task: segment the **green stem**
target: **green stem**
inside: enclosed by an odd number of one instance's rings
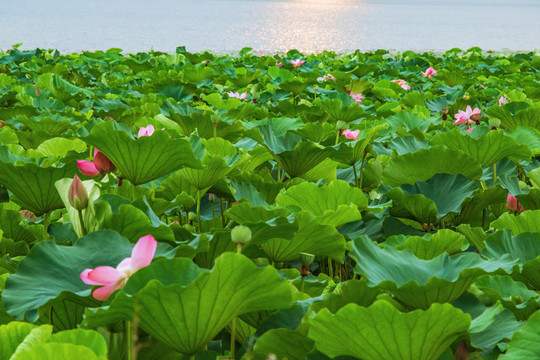
[[[356,165],[354,162],[352,166],[353,168],[354,175],[355,181],[355,187],[358,187],[358,178],[357,174]]]
[[[360,177],[359,181],[358,188],[362,189],[363,183],[363,170],[367,154],[368,153],[364,152],[364,157],[363,155],[362,163],[360,169]]]
[[[212,201],[211,203],[212,215],[213,220],[215,217],[215,208],[214,201]]]
[[[234,359],[235,359],[235,345],[236,323],[236,318],[233,318],[232,322],[231,323],[231,347],[230,345],[231,351],[231,358]]]
[[[179,211],[178,216],[179,225],[182,226],[183,226],[182,221],[182,213],[183,212]]]
[[[278,164],[277,175],[277,181],[280,182],[281,182],[281,170]]]
[[[91,161],[95,160],[93,158],[93,146],[90,146],[89,149],[89,155],[90,161]]]
[[[237,254],[241,254],[242,250],[242,245],[243,244],[239,243],[237,245]]]
[[[339,142],[340,132],[340,131],[338,130],[336,134],[335,143],[336,146]]]
[[[496,168],[496,164],[497,163],[493,164],[493,179],[495,185],[497,179]]]
[[[332,278],[334,277],[333,275],[333,268],[332,259],[330,258],[328,258],[328,262],[329,274],[330,278],[334,279]]]
[[[200,208],[201,198],[200,194],[200,190],[198,190],[197,193],[197,216],[198,222],[199,234],[202,233],[201,228]]]
[[[303,292],[304,288],[304,283],[305,277],[303,276],[301,276],[300,291]]]
[[[48,230],[50,214],[49,212],[46,212],[44,215],[43,225],[44,227],[43,239],[46,240],[48,239]]]
[[[217,143],[217,123],[215,123],[213,127],[214,146],[215,152],[217,155],[217,148],[218,150]]]
[[[129,321],[125,321],[125,344],[126,348],[127,360],[132,360],[132,352],[131,345],[132,339],[131,322]]]
[[[225,228],[224,210],[224,208],[223,197],[222,199],[220,196],[220,201],[221,215],[222,223],[222,227]]]
[[[87,233],[84,222],[84,219],[82,214],[82,210],[77,210],[79,220],[81,224],[82,234],[82,236],[85,236]]]
[[[151,196],[152,201],[155,200],[155,180],[153,180],[152,183],[152,198]]]
[[[137,200],[136,199],[136,185],[134,184],[132,184],[133,189],[132,191],[133,197],[133,201]]]

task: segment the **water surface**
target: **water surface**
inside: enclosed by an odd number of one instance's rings
[[[260,52],[284,52],[293,48],[307,52],[317,52],[325,49],[338,51],[383,49],[396,50],[446,50],[454,47],[467,48],[477,45],[486,50],[528,51],[540,48],[540,1],[535,0],[313,0],[61,0],[0,0],[0,49],[6,50],[16,43],[22,42],[25,49],[39,48],[55,48],[65,52],[78,52],[84,50],[100,50],[116,47],[129,51],[147,51],[151,49],[172,52],[180,45],[186,46],[189,51],[211,50],[217,52],[235,52],[244,47],[251,47]]]

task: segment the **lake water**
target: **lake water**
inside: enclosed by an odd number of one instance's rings
[[[84,50],[102,50],[117,46],[129,52],[155,50],[173,52],[177,46],[184,45],[190,51],[238,52],[242,47],[251,47],[260,52],[284,52],[293,48],[307,52],[318,52],[324,49],[337,51],[385,49],[394,50],[445,50],[455,47],[464,49],[479,45],[483,50],[510,51],[540,49],[540,0],[272,0],[25,0],[0,0],[0,49],[5,50],[22,41],[24,49],[43,48],[56,48],[63,52],[78,52]]]

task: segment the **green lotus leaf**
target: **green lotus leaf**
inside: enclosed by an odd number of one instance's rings
[[[413,184],[418,181],[424,181],[431,178],[438,173],[453,174],[461,174],[472,180],[478,180],[482,175],[482,168],[480,163],[459,151],[450,149],[440,146],[436,146],[425,150],[420,150],[414,153],[410,153],[392,158],[383,171],[383,182],[390,186],[396,186],[404,184]]]
[[[501,256],[509,256],[519,264],[519,271],[512,272],[512,277],[517,280],[523,282],[533,289],[540,289],[540,232],[523,233],[513,236],[510,229],[497,232],[490,236],[486,240],[486,249],[481,253],[487,257],[493,259],[499,258]]]
[[[359,280],[352,279],[329,287],[324,291],[322,301],[316,302],[311,305],[311,310],[317,312],[324,308],[328,309],[331,313],[335,314],[340,309],[349,303],[353,303],[365,307],[370,306],[381,292],[380,289],[369,287],[365,278]]]
[[[155,266],[165,270],[156,271],[157,278],[148,283],[130,299],[121,292],[111,303],[108,311],[115,312],[129,320],[133,317],[133,301],[137,301],[137,313],[140,328],[168,346],[183,354],[193,354],[202,348],[236,317],[244,313],[291,307],[293,301],[291,286],[286,279],[281,279],[275,269],[271,267],[259,268],[245,256],[233,253],[224,253],[216,259],[215,266],[211,271],[202,271],[194,280],[187,284],[197,273],[192,270],[186,275],[181,275],[181,271],[186,269],[186,263],[192,260],[179,258],[172,260],[174,271],[158,263],[149,266],[148,272],[154,271],[150,267]],[[137,272],[129,281],[140,282]],[[141,273],[141,276],[148,277],[148,273]],[[160,280],[165,279],[164,284]]]
[[[312,213],[305,211],[301,211],[295,214],[299,228],[291,240],[279,238],[270,239],[260,246],[270,258],[276,262],[296,260],[301,252],[330,257],[335,260],[341,262],[345,252],[345,239],[337,231],[334,226],[325,225],[321,225],[317,219]]]
[[[341,143],[335,146],[336,152],[331,154],[331,158],[344,164],[351,166],[361,160],[368,145],[373,142],[379,132],[386,127],[382,125],[377,125],[365,130],[361,130],[358,136],[358,140],[354,142]]]
[[[488,261],[482,259],[477,253],[463,253],[450,257],[445,253],[431,260],[420,260],[408,249],[399,251],[391,247],[386,247],[382,249],[365,236],[361,236],[352,242],[351,255],[357,262],[354,272],[366,277],[370,286],[388,290],[402,303],[411,308],[420,308],[427,309],[433,303],[452,302],[465,292],[476,279],[482,275],[504,271],[509,273],[516,262],[507,255]]]
[[[3,185],[15,195],[11,199],[23,208],[31,211],[38,215],[52,211],[63,207],[62,201],[55,188],[56,181],[67,177],[72,179],[77,169],[76,164],[71,164],[60,167],[41,167],[37,164],[27,163],[19,165],[15,165],[11,163],[5,162],[0,157],[0,163],[2,170],[0,173],[0,184]]]
[[[460,151],[471,157],[479,162],[485,167],[491,166],[506,157],[514,158],[520,160],[525,160],[530,159],[531,153],[527,145],[520,145],[511,137],[506,135],[504,130],[490,131],[483,137],[476,139],[469,135],[463,135],[459,129],[453,129],[452,131],[438,134],[431,139],[434,144],[443,145],[454,150]]]
[[[465,239],[464,236],[449,229],[441,229],[432,235],[427,233],[424,237],[413,236],[409,237],[402,243],[394,247],[398,250],[411,249],[415,256],[424,260],[431,260],[444,253],[455,254],[461,251]]]
[[[277,196],[275,201],[277,206],[285,207],[290,206],[303,210],[309,211],[315,215],[322,225],[338,226],[361,219],[360,211],[367,208],[367,199],[360,189],[351,187],[347,182],[340,180],[335,180],[326,185],[320,187],[313,183],[306,182],[293,186],[282,192]]]
[[[313,340],[317,349],[330,357],[343,356],[352,356],[359,359],[372,360],[392,360],[396,359],[411,360],[429,360],[436,359],[456,340],[466,335],[471,321],[470,316],[448,304],[434,304],[427,310],[418,310],[408,313],[401,313],[389,303],[381,300],[366,308],[353,304],[346,305],[334,315],[326,309],[321,310],[314,318],[310,320],[309,338]]]
[[[529,290],[525,284],[514,280],[509,276],[495,276],[481,276],[473,285],[480,290],[494,303],[500,301],[503,306],[508,309],[520,320],[525,320],[540,307],[538,300],[539,294],[535,291]]]
[[[52,138],[47,140],[46,140],[39,145],[36,150],[40,153],[45,157],[57,157],[62,158],[66,156],[69,151],[82,152],[86,150],[87,146],[82,140],[76,139],[72,140],[64,138]]]
[[[39,76],[36,86],[39,89],[44,89],[49,91],[52,96],[62,101],[68,100],[74,97],[79,94],[85,97],[93,97],[94,93],[87,89],[78,87],[70,83],[64,79],[60,76],[52,73],[46,73]]]
[[[84,309],[87,307],[93,307],[98,306],[100,302],[91,297],[84,298],[69,292],[64,291],[55,298],[48,301],[43,305],[38,308],[38,313],[39,317],[36,323],[50,323],[53,327],[54,331],[60,331],[74,329],[80,324],[83,318]]]
[[[408,218],[416,220],[422,223],[436,223],[439,218],[439,214],[435,202],[421,194],[409,195],[405,194],[401,188],[394,188],[384,195],[393,201],[393,206],[390,211],[393,216],[401,218]]]
[[[406,111],[400,111],[395,115],[387,119],[387,123],[388,122],[392,128],[396,129],[400,127],[404,128],[405,130],[410,131],[413,129],[418,129],[422,131],[426,131],[431,123],[419,115]]]
[[[33,242],[39,238],[33,233],[29,229],[29,227],[22,225],[22,215],[17,211],[11,210],[7,210],[0,206],[0,228],[3,232],[3,237],[11,239],[17,242],[24,242],[28,244]]]
[[[500,187],[499,185],[495,187],[483,190],[479,189],[475,191],[472,198],[466,198],[461,205],[461,212],[450,220],[454,225],[466,223],[470,221],[490,205],[505,203],[508,194],[507,190]]]
[[[295,146],[293,150],[275,154],[273,156],[275,160],[291,178],[303,176],[323,161],[335,151],[333,148],[324,148],[316,144],[308,142],[301,142]]]
[[[526,145],[531,151],[534,155],[538,155],[540,152],[540,130],[527,127],[516,127],[509,131],[507,135],[511,137],[520,145]]]
[[[533,128],[540,131],[540,111],[537,107],[532,108],[528,108],[522,109],[513,113],[506,109],[507,106],[497,108],[494,104],[488,109],[487,114],[491,116],[495,117],[501,120],[502,126],[507,129],[511,129],[517,127],[526,127]],[[516,105],[520,103],[512,103]],[[511,105],[511,103],[507,105]]]
[[[199,190],[203,190],[211,187],[233,170],[234,164],[232,167],[221,157],[206,156],[203,160],[203,165],[202,169],[186,168],[179,170],[179,174],[187,181],[197,189]]]
[[[540,336],[538,329],[540,326],[540,311],[536,311],[533,315],[531,315],[525,325],[515,332],[509,344],[507,352],[499,357],[500,360],[527,360],[540,357]]]
[[[350,122],[360,118],[364,115],[364,111],[348,94],[344,94],[338,98],[330,99],[326,99],[320,102],[320,106],[330,115],[330,117],[336,121]]]
[[[409,153],[413,153],[419,150],[424,149],[428,149],[429,145],[427,141],[421,141],[417,140],[414,136],[407,136],[405,137],[398,137],[389,142],[388,147],[396,151],[398,155],[403,155]]]
[[[510,229],[513,235],[528,232],[540,232],[540,210],[530,210],[524,212],[517,216],[513,215],[509,213],[505,213],[496,220],[491,223],[491,226],[497,229]]]
[[[2,339],[0,350],[0,360],[9,360],[13,354],[14,354],[18,347],[36,326],[31,324],[20,322],[15,321],[5,325],[0,325],[0,339]]]
[[[298,330],[280,329],[271,329],[263,334],[254,345],[252,353],[253,359],[258,360],[263,360],[267,359],[269,354],[273,354],[279,359],[287,358],[293,360],[302,360],[306,359],[306,355],[310,352],[314,344],[313,340],[309,339]]]
[[[99,360],[106,360],[106,356],[97,356],[92,350],[87,347],[73,344],[55,343],[41,343],[43,344],[38,344],[29,349],[22,351],[13,357],[12,360],[69,360],[76,359]]]
[[[96,125],[84,140],[105,154],[117,168],[124,177],[134,184],[143,184],[168,174],[183,167],[201,168],[200,162],[194,157],[191,145],[187,140],[169,137],[166,132],[157,130],[152,136],[145,136],[139,139],[134,139],[132,135],[120,127],[117,123],[107,121]]]
[[[34,321],[38,319],[38,309],[48,301],[57,297],[63,292],[68,291],[83,298],[90,294],[90,287],[80,280],[80,273],[87,268],[94,268],[98,266],[111,266],[115,267],[125,258],[131,254],[133,244],[114,231],[100,231],[91,233],[82,238],[72,247],[59,246],[51,241],[41,242],[34,246],[28,255],[21,261],[17,273],[10,275],[6,283],[6,287],[2,294],[2,299],[9,314],[18,319],[22,319],[26,314],[27,320]],[[160,243],[156,256],[171,256],[169,246]]]

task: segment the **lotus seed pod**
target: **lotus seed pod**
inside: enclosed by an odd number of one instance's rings
[[[496,118],[490,118],[489,121],[489,125],[492,129],[493,127],[498,128],[500,126],[501,122],[502,121]]]
[[[231,240],[236,243],[240,243],[243,244],[247,243],[251,240],[252,236],[252,233],[250,228],[246,226],[240,225],[234,227],[231,231]]]
[[[216,198],[215,194],[211,193],[208,194],[209,200],[209,201],[213,203],[213,201],[214,203]]]
[[[313,262],[315,258],[315,255],[301,252],[300,255],[300,261],[303,266],[310,266]]]
[[[467,93],[465,93],[465,95],[463,97],[464,100],[469,100],[470,99],[470,95]]]
[[[474,121],[478,121],[482,118],[482,114],[478,114],[480,113],[471,115],[470,119]]]
[[[71,206],[80,211],[86,209],[88,205],[88,194],[86,188],[82,182],[79,178],[77,174],[75,174],[74,178],[69,188],[68,193],[68,199]]]
[[[440,110],[441,114],[446,115],[447,115],[449,110],[446,108]]]

